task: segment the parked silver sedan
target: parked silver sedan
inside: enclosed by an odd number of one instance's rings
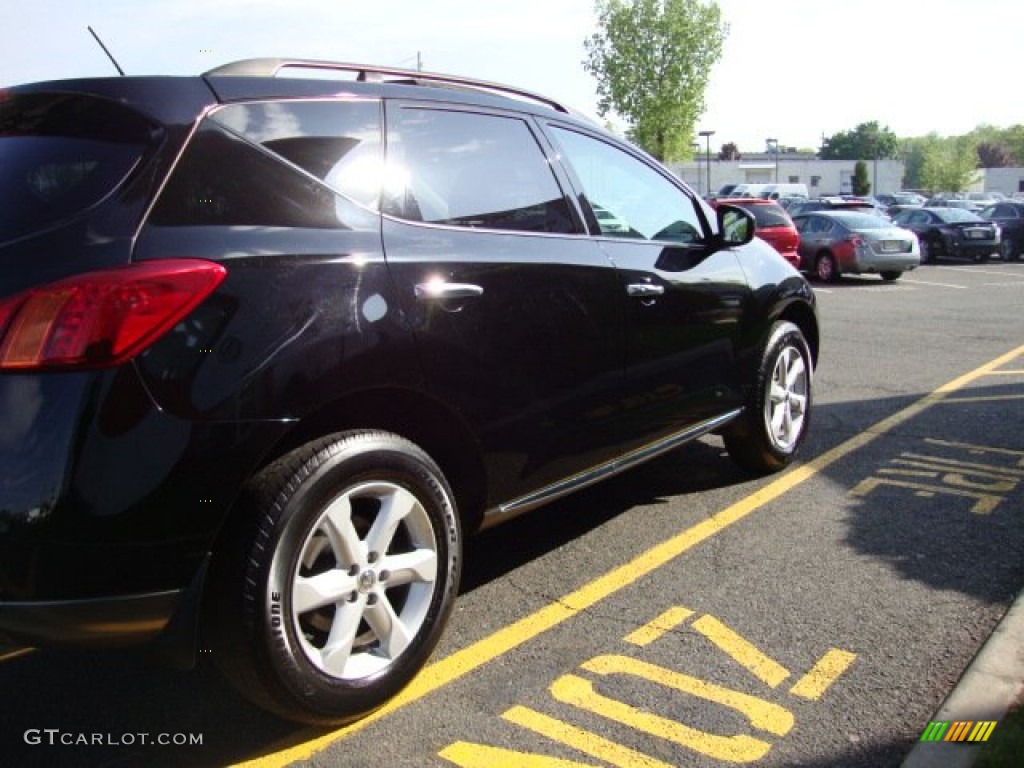
[[[877,273],[886,281],[897,280],[903,272],[916,268],[921,263],[918,237],[912,232],[895,225],[890,221],[874,215],[850,211],[820,211],[793,216],[793,220],[801,238],[799,247],[800,269],[811,273],[821,281],[836,281],[843,274]]]

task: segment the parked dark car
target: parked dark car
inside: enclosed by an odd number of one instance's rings
[[[1014,261],[1019,259],[1024,248],[1024,200],[1004,200],[988,207],[979,212],[979,216],[998,225],[1000,232],[999,253],[1002,260],[1007,261]]]
[[[730,454],[749,471],[776,471],[791,463],[807,433],[819,339],[814,296],[807,282],[754,234],[751,214],[725,204],[714,211],[661,165],[551,100],[519,89],[453,76],[342,64],[263,59],[229,64],[198,77],[89,79],[13,86],[0,102],[0,643],[111,646],[150,642],[180,666],[192,664],[197,637],[243,694],[281,716],[320,725],[346,722],[384,704],[418,673],[438,641],[457,594],[464,535],[527,511],[703,435],[720,433]],[[356,79],[275,78],[282,67],[313,67]]]
[[[821,281],[836,281],[844,274],[877,273],[886,281],[897,280],[903,272],[914,269],[921,263],[917,239],[913,233],[877,216],[856,211],[820,211],[794,216],[794,223],[800,235],[800,268],[813,274]]]
[[[955,207],[926,207],[900,211],[894,218],[894,223],[915,232],[919,238],[922,263],[932,263],[943,257],[958,257],[981,261],[986,260],[999,249],[1000,233],[998,226],[967,210]]]
[[[797,249],[800,239],[792,220],[784,209],[777,201],[753,198],[719,198],[711,202],[712,206],[717,208],[720,204],[734,205],[748,211],[754,217],[756,235],[774,247],[785,260],[795,267],[799,267],[800,258]]]

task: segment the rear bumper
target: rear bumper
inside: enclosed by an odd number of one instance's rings
[[[915,253],[901,253],[879,254],[872,251],[864,253],[855,253],[849,268],[844,267],[844,271],[859,273],[877,273],[885,271],[909,271],[920,265],[920,256]]]
[[[998,252],[999,246],[999,240],[981,241],[974,241],[962,239],[955,239],[949,243],[951,255],[972,258],[978,256],[987,256]]]

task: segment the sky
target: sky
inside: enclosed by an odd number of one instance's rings
[[[544,93],[597,118],[596,82],[583,68],[583,41],[597,29],[593,0],[363,0],[0,0],[0,87],[49,79],[116,75],[116,70],[86,28],[91,25],[128,74],[195,75],[232,60],[264,56],[314,58],[416,68],[418,55],[424,69],[497,81]],[[1024,122],[1024,97],[1021,93],[1023,0],[717,0],[729,29],[722,56],[713,69],[705,96],[706,108],[694,130],[713,130],[712,150],[733,141],[745,152],[763,151],[768,136],[786,147],[817,148],[825,137],[874,119],[903,138],[935,132],[944,136],[963,134],[982,123],[1002,127]]]

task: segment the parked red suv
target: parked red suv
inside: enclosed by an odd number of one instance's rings
[[[754,216],[756,224],[755,234],[773,246],[792,266],[799,268],[800,259],[798,252],[800,237],[789,215],[777,201],[757,198],[717,198],[710,203],[714,206],[727,204],[742,207]]]

